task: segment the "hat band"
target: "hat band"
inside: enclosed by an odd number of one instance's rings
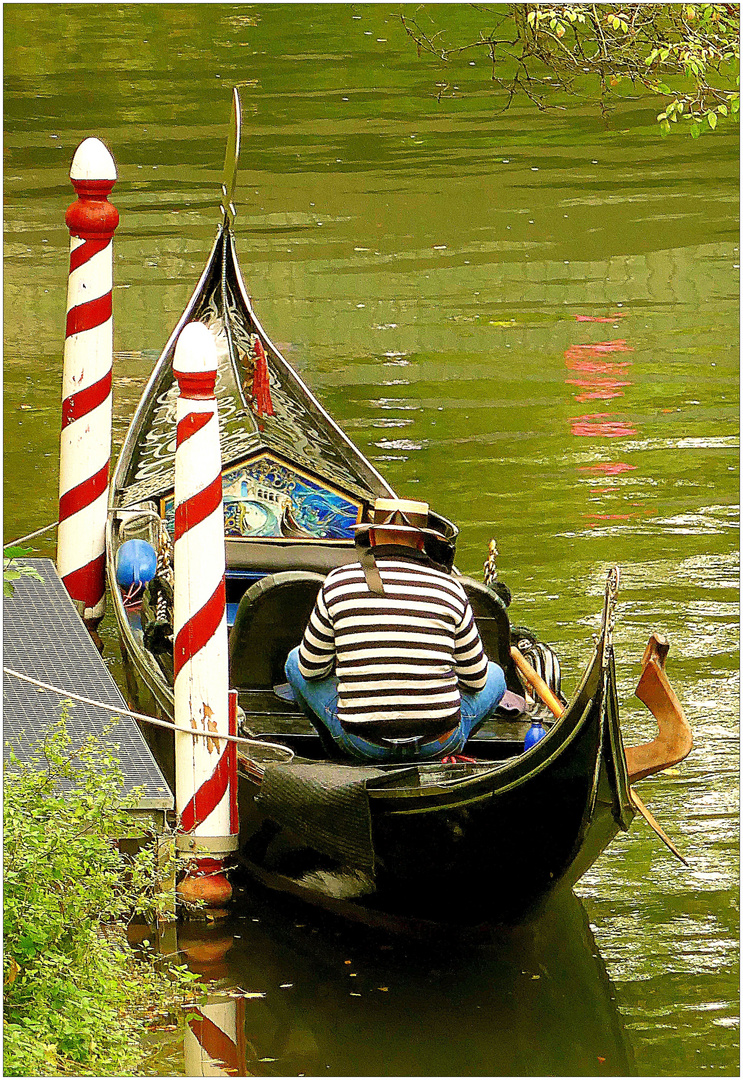
[[[411,514],[409,517],[402,509],[396,508],[387,514],[382,521],[376,520],[376,514],[373,514],[372,523],[373,527],[387,527],[394,528],[400,526],[418,529],[427,527],[427,517],[423,519],[422,515]]]

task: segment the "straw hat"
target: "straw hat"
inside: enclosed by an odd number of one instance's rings
[[[374,528],[379,528],[399,532],[407,532],[442,537],[441,532],[428,528],[429,514],[429,505],[424,502],[394,498],[378,498],[369,511],[369,520],[354,526],[357,536]]]

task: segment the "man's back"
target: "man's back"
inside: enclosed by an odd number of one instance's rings
[[[323,585],[299,651],[299,668],[305,678],[314,679],[329,674],[335,659],[338,682],[338,717],[344,728],[362,735],[382,726],[390,737],[443,734],[459,723],[460,687],[473,693],[482,689],[486,682],[487,662],[469,603],[456,579],[436,568],[424,554],[403,546],[393,545],[375,548],[375,563],[383,585],[384,596],[371,591],[360,561],[332,570]]]

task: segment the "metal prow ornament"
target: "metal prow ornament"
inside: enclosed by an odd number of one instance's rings
[[[234,203],[238,162],[240,153],[241,127],[242,118],[240,97],[237,87],[233,87],[233,107],[227,143],[221,188],[222,196],[221,208],[224,215],[226,225],[231,228],[237,212]]]

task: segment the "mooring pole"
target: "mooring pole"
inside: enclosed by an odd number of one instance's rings
[[[176,947],[185,955],[190,970],[200,976],[201,982],[207,986],[208,999],[189,1008],[184,1037],[185,1072],[187,1076],[244,1076],[247,1072],[245,1024],[245,998],[239,995],[222,995],[220,991],[229,975],[228,953],[236,941],[231,933],[226,934],[210,921],[199,926],[192,921],[178,923]]]
[[[185,1027],[184,1044],[184,1057],[187,1076],[196,1077],[204,1076],[225,1077],[246,1075],[245,1042],[243,1025],[245,1021],[244,998],[225,998],[192,1008],[189,1012]]]
[[[65,220],[71,236],[63,375],[57,561],[58,572],[89,629],[94,630],[103,616],[105,608],[105,540],[112,419],[112,367],[113,343],[112,296],[112,241],[120,214],[107,198],[118,178],[113,158],[100,140],[91,137],[80,143],[71,163],[70,178],[78,199],[68,208]]]
[[[203,323],[189,323],[180,334],[172,367],[179,386],[175,464],[174,621],[175,724],[214,733],[214,738],[203,739],[180,733],[175,734],[176,806],[179,817],[177,848],[191,856],[189,873],[177,888],[181,901],[199,900],[214,909],[230,901],[232,891],[224,869],[224,860],[237,846],[236,782],[234,752],[220,734],[229,734],[231,708],[228,701],[228,659],[225,591],[225,551],[220,448],[216,397],[217,357],[214,339]]]

